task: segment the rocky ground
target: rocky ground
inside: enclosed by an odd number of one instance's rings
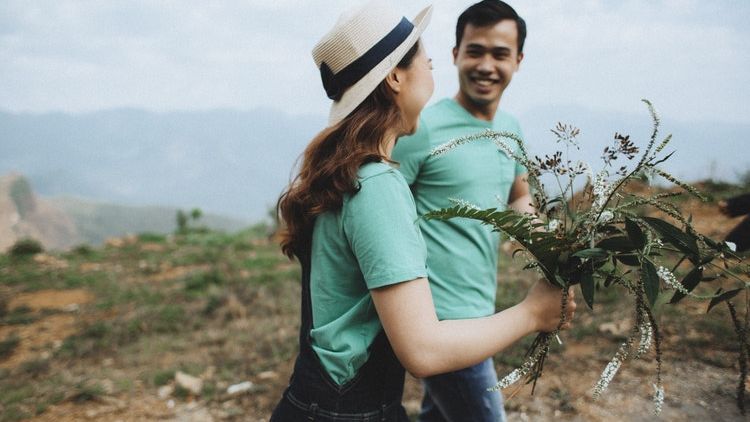
[[[79,248],[63,253],[43,253],[25,257],[0,256],[0,421],[30,420],[45,421],[121,421],[170,420],[174,421],[267,420],[289,377],[296,350],[299,292],[296,265],[288,263],[268,240],[264,228],[260,227],[233,236],[201,231],[173,236],[145,235],[114,240],[101,249]],[[532,397],[530,386],[505,389],[507,415],[511,421],[676,421],[691,420],[732,421],[749,420],[739,413],[735,399],[739,377],[736,340],[724,307],[705,315],[706,303],[688,302],[679,307],[660,304],[656,312],[663,329],[663,373],[666,398],[660,417],[654,416],[652,398],[656,364],[653,353],[625,364],[602,398],[594,400],[590,391],[629,330],[627,306],[620,306],[616,295],[602,295],[600,307],[591,312],[581,303],[575,328],[563,336],[563,345],[554,349]],[[500,307],[518,301],[533,278],[505,252],[501,260]],[[690,204],[698,230],[718,238],[737,222],[717,215],[712,204]],[[503,375],[519,364],[529,340],[496,357],[497,370]],[[418,412],[421,389],[418,380],[408,377],[404,404],[412,417]]]

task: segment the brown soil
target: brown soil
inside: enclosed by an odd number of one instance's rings
[[[12,309],[17,307],[26,306],[30,308],[34,311],[39,311],[43,309],[60,310],[74,310],[75,306],[79,306],[91,302],[94,297],[91,293],[83,289],[77,289],[73,290],[44,290],[28,293],[24,293],[11,300],[8,307]]]
[[[16,335],[20,341],[18,346],[10,356],[0,362],[0,368],[13,368],[24,362],[47,358],[53,350],[59,347],[64,339],[76,333],[78,317],[76,313],[78,307],[93,300],[93,294],[80,288],[75,290],[46,290],[21,294],[11,300],[7,308],[12,309],[26,306],[32,310],[31,317],[36,318],[31,324],[6,326],[0,325],[0,340]],[[40,311],[66,311],[66,313],[46,313]]]

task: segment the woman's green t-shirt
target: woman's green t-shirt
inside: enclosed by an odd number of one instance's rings
[[[370,295],[370,290],[427,276],[425,246],[418,225],[413,197],[401,173],[384,163],[368,163],[360,168],[358,175],[360,190],[355,194],[345,196],[341,210],[337,212],[327,212],[317,217],[312,237],[311,292],[313,327],[311,331],[312,346],[321,362],[334,381],[341,385],[353,378],[369,356],[369,348],[382,327]]]

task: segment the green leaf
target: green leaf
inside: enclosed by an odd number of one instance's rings
[[[646,246],[647,239],[641,228],[639,226],[635,221],[629,218],[625,218],[625,226],[629,239],[638,250],[642,249]]]
[[[594,299],[595,293],[595,285],[594,278],[592,273],[586,272],[581,275],[580,281],[580,285],[584,300],[589,307],[589,308],[593,310]]]
[[[626,265],[631,266],[636,266],[636,267],[641,265],[640,260],[639,260],[637,255],[633,254],[618,254],[613,256],[619,261]]]
[[[575,252],[572,256],[576,257],[585,258],[589,258],[600,259],[609,257],[609,252],[602,248],[588,248],[590,249],[585,249]]]
[[[516,239],[525,249],[531,253],[540,264],[540,268],[547,278],[552,278],[557,268],[557,261],[559,254],[559,240],[551,233],[532,230],[531,216],[519,213],[511,209],[500,211],[494,208],[481,210],[471,207],[458,205],[453,207],[432,211],[422,215],[426,219],[434,219],[447,220],[453,218],[466,218],[476,220],[493,227],[493,229]]]
[[[609,287],[615,280],[615,278],[613,274],[607,274],[607,276],[604,282],[604,287]]]
[[[699,251],[695,238],[677,227],[660,219],[652,217],[643,217],[642,219],[653,229],[660,235],[663,240],[671,244],[683,252],[692,257],[691,261],[697,261],[699,258]]]
[[[703,270],[699,267],[695,267],[684,277],[681,283],[686,290],[690,292],[698,285],[703,277]],[[673,296],[669,303],[672,304],[676,303],[686,296],[683,292],[677,291]]]
[[[615,252],[630,252],[636,249],[636,247],[627,237],[623,236],[616,236],[614,237],[607,238],[599,242],[596,246],[600,248]]]
[[[651,306],[655,304],[659,291],[659,278],[656,269],[652,263],[644,260],[641,266],[641,276],[643,283],[645,292]]]
[[[729,300],[735,296],[745,288],[740,288],[728,291],[720,295],[721,290],[723,289],[719,288],[716,293],[717,296],[712,299],[709,304],[707,311],[707,313],[716,305],[722,302]]]

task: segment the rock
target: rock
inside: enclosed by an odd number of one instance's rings
[[[227,388],[227,393],[230,395],[236,395],[244,393],[249,391],[253,388],[253,383],[249,381],[245,381],[237,384],[232,385]]]
[[[94,409],[89,409],[85,411],[85,416],[89,419],[102,419],[103,415],[117,411],[117,409],[113,407],[109,406],[100,406]]]
[[[190,403],[180,408],[176,409],[176,412],[174,420],[176,422],[211,422],[214,420],[208,409],[204,407],[200,407],[196,404]]]
[[[62,309],[65,312],[69,312],[74,313],[79,311],[81,309],[80,308],[79,304],[75,303],[71,303],[64,306]]]
[[[200,395],[203,386],[203,382],[201,379],[179,371],[177,371],[175,375],[175,381],[177,385],[187,390],[195,395]]]
[[[214,378],[216,371],[216,367],[212,365],[207,367],[203,373],[201,374],[201,378],[205,380],[209,380],[213,378]]]
[[[625,321],[604,323],[598,326],[598,331],[605,334],[609,334],[615,337],[622,338],[627,338],[629,332],[632,327],[632,323],[628,320],[623,320]]]
[[[110,238],[105,240],[105,245],[106,247],[115,248],[115,249],[123,247],[125,245],[125,241],[123,239],[117,238]]]
[[[114,383],[112,380],[108,379],[104,379],[99,382],[99,385],[102,389],[105,394],[110,395],[114,393],[115,389]]]
[[[257,378],[261,380],[265,380],[274,379],[278,377],[278,374],[274,371],[265,371],[258,374],[257,373]]]
[[[166,399],[171,396],[174,391],[174,387],[171,385],[164,385],[158,388],[158,397],[163,400]]]

